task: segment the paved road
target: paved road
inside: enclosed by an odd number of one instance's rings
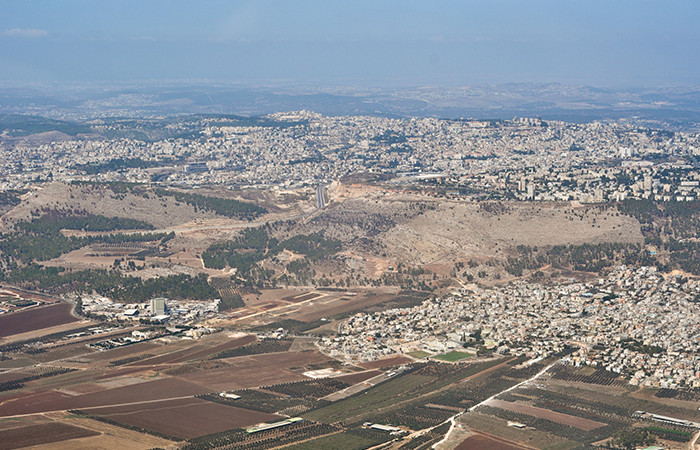
[[[323,183],[317,187],[317,209],[321,209],[325,207],[326,205],[325,190],[328,185],[329,184]]]

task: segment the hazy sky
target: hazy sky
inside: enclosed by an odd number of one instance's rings
[[[61,81],[211,80],[267,83],[271,81],[328,85],[465,85],[492,82],[548,81],[605,86],[640,86],[700,84],[700,0],[632,1],[599,0],[513,1],[346,0],[190,1],[158,0],[112,1],[46,0],[0,0],[0,80]]]

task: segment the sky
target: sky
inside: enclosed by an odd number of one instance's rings
[[[261,0],[255,1],[111,0],[0,0],[0,80],[38,82],[131,82],[159,80],[218,81],[264,85],[268,83],[382,87],[427,86],[462,86],[486,83],[525,82],[553,82],[611,87],[636,87],[700,85],[700,1],[532,0],[433,1],[395,0]]]

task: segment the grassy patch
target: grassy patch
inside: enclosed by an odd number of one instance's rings
[[[314,439],[287,447],[288,450],[307,450],[339,448],[361,450],[373,446],[376,442],[366,437],[354,436],[344,432],[341,433],[333,434]]]
[[[474,356],[474,354],[465,352],[456,351],[452,351],[445,354],[441,355],[434,356],[431,358],[443,361],[452,362],[458,361],[463,359],[470,358]]]

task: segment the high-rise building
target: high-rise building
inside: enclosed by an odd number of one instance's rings
[[[155,316],[165,315],[166,302],[165,298],[160,297],[158,298],[151,298],[150,303],[151,314]]]
[[[535,185],[532,183],[528,183],[527,186],[527,198],[531,200],[533,200],[535,196]]]

